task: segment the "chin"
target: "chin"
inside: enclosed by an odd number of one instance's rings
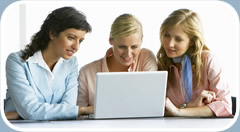
[[[176,57],[176,55],[168,54],[166,55],[170,58],[172,58]]]
[[[131,62],[123,62],[122,65],[125,66],[130,66],[132,64],[132,60]]]
[[[66,60],[68,60],[72,57],[70,56],[63,56],[62,58]]]

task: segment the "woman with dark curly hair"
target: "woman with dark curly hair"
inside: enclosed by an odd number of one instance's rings
[[[12,118],[22,117],[20,118],[31,120],[46,120],[69,119],[77,119],[79,115],[86,113],[76,105],[78,84],[78,64],[77,59],[74,55],[78,50],[81,43],[84,39],[85,34],[91,31],[91,27],[87,21],[85,15],[84,15],[73,7],[62,7],[53,11],[48,15],[40,29],[32,38],[31,42],[26,46],[24,50],[15,53],[11,53],[7,58],[6,67],[7,86],[8,88],[5,103],[4,101],[5,109],[5,113],[8,119],[12,119],[11,114],[16,116]]]

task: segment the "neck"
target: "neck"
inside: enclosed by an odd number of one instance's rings
[[[56,54],[55,56],[53,51],[55,50],[52,50],[48,47],[46,50],[42,51],[42,55],[44,60],[50,69],[52,71],[56,63],[60,58],[61,57],[57,57]]]
[[[107,64],[109,72],[121,72],[128,71],[129,66],[122,66],[122,64],[121,64],[117,61],[115,60],[113,55],[109,57],[107,57]]]
[[[176,57],[172,58],[174,65],[179,69],[177,70],[181,71],[181,64],[183,57],[184,56],[179,56],[181,57]]]
[[[182,59],[182,56],[178,57],[176,57],[172,58],[172,59],[174,63],[181,63]]]

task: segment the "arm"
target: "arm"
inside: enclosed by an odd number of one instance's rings
[[[79,76],[78,81],[79,83],[78,90],[77,105],[80,107],[85,107],[89,105],[89,98],[87,85],[87,81],[85,73],[84,66],[79,72]]]
[[[8,120],[17,120],[22,118],[17,114],[19,113],[16,112],[5,112],[5,115]]]
[[[223,78],[226,77],[222,68],[221,69],[221,64],[217,63],[219,62],[215,56],[211,54],[210,54],[206,57],[205,62],[205,69],[207,72],[207,76],[209,84],[209,87],[211,91],[215,92],[216,96],[216,100],[209,104],[208,105],[215,114],[216,116],[221,117],[230,117],[232,116],[231,111],[231,101],[230,88],[227,81],[227,78]]]
[[[80,107],[78,111],[78,117],[82,115],[84,115],[93,114],[94,112],[94,107],[93,106],[90,106],[86,107]],[[8,120],[18,120],[22,119],[18,114],[16,111],[14,112],[5,112],[5,115]]]
[[[37,93],[38,94],[39,94],[33,86],[34,85],[32,81],[30,72],[28,68],[27,64],[22,62],[20,56],[15,53],[10,55],[9,54],[6,65],[6,69],[7,83],[9,94],[16,109],[18,114],[24,119],[39,120],[46,120],[67,119],[76,119],[77,117],[78,111],[78,107],[71,104],[52,104],[41,102],[38,101]]]
[[[87,83],[86,74],[84,67],[79,71],[79,75],[78,82],[79,80],[78,93],[77,104],[79,107],[79,116],[84,115],[93,114],[94,112],[94,108],[93,106],[89,106],[89,102],[88,87]]]
[[[61,103],[62,104],[69,104],[76,105],[77,100],[78,88],[78,65],[77,58],[74,57],[72,60],[73,61],[73,65],[71,69],[71,71],[66,80],[66,91],[63,96]],[[92,114],[94,109],[93,106],[88,106],[90,107],[79,107],[78,112],[78,118],[81,114],[82,115]]]
[[[207,85],[205,86],[211,91],[203,90],[202,92],[194,101],[187,104],[187,108],[183,109],[180,109],[174,106],[171,101],[166,102],[166,114],[172,116],[172,115],[193,116],[212,116],[212,114],[218,117],[222,116],[226,117],[227,116],[231,117],[231,100],[230,95],[229,86],[225,79],[223,79],[223,75],[222,70],[220,66],[214,57],[210,55],[205,58],[204,66],[207,77],[207,79],[205,78]],[[207,109],[211,109],[211,112],[208,110]],[[190,110],[194,110],[193,112]]]
[[[78,65],[77,58],[73,56],[72,60],[71,61],[72,64],[70,73],[67,77],[65,81],[66,83],[66,90],[62,98],[61,103],[62,104],[69,104],[76,105],[77,99],[78,83]]]
[[[182,109],[178,108],[173,104],[169,98],[166,98],[165,107],[165,116],[177,116],[194,117],[214,117],[215,115],[209,107],[205,105],[206,106],[192,107]]]
[[[186,107],[198,107],[207,105],[211,103],[216,100],[216,97],[215,92],[204,90],[203,90],[199,96],[193,101],[186,104]]]
[[[93,114],[94,112],[94,107],[92,106],[88,106],[86,107],[80,107],[78,112],[78,116],[84,115]]]
[[[179,109],[178,116],[190,116],[191,118],[191,116],[195,117],[193,116],[202,117],[214,117],[215,115],[212,111],[208,106],[200,106],[202,107],[187,108],[183,109]]]

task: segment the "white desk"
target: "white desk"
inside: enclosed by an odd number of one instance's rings
[[[231,126],[232,123],[233,125],[234,118],[197,118],[170,117],[166,117],[162,118],[150,118],[128,119],[119,119],[97,120],[76,120],[54,121],[33,122],[29,123],[19,122],[11,123],[15,126],[21,128],[81,128],[76,130],[80,130],[88,128],[97,130],[97,128],[119,129],[120,128],[131,129],[135,128],[140,129],[164,129],[169,130],[165,128],[195,128],[193,129],[200,128],[198,129],[205,128],[203,129],[204,131],[207,127],[207,130],[219,130],[223,129],[227,126]]]

